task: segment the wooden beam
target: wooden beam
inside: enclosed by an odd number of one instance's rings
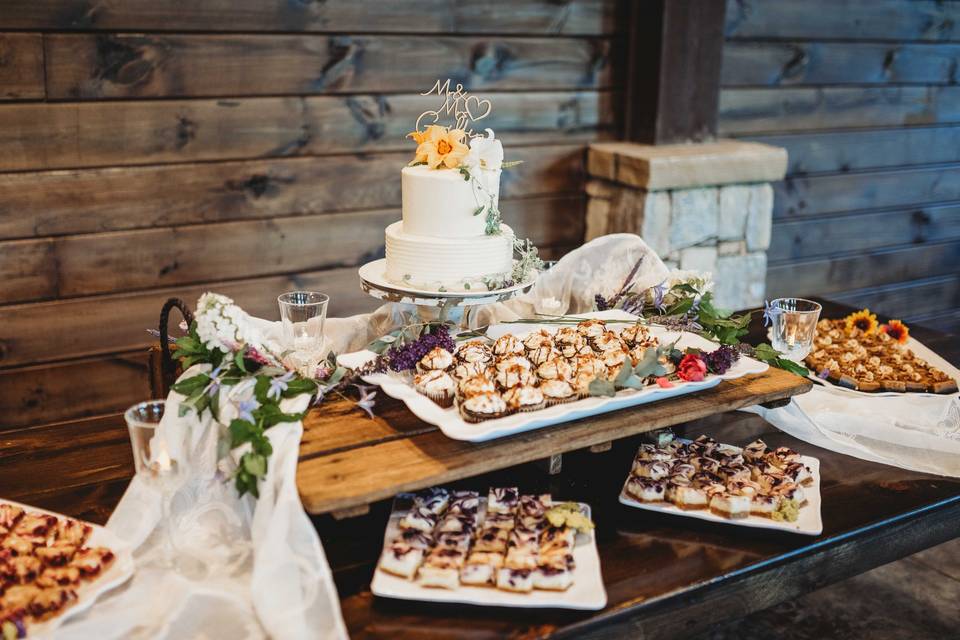
[[[631,141],[654,144],[711,140],[715,137],[723,40],[725,5],[724,0],[655,0],[650,2],[636,3],[631,6],[629,51],[627,65],[627,104],[625,116],[625,138]]]

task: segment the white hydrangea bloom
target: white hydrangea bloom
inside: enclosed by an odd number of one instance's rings
[[[229,352],[236,351],[241,345],[250,345],[258,349],[261,344],[261,337],[259,332],[250,321],[249,316],[229,298],[220,294],[206,293],[198,299],[196,320],[198,336],[208,348]]]

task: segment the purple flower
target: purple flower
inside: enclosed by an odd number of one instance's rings
[[[267,397],[279,401],[281,397],[282,392],[287,390],[288,384],[294,377],[297,373],[290,371],[282,376],[271,379],[269,388],[267,392]]]
[[[764,304],[763,319],[763,323],[765,327],[770,325],[774,320],[775,317],[780,313],[780,309],[772,305],[769,301],[765,301]]]
[[[822,379],[826,379],[829,377],[830,371],[829,369],[825,368],[818,372],[817,376]]]
[[[222,371],[222,365],[212,370],[209,375],[211,380],[210,384],[206,387],[205,392],[208,396],[212,397],[219,391],[221,384],[220,378],[219,377]]]
[[[608,301],[598,292],[595,296],[595,306],[598,311],[604,311],[610,308]]]
[[[662,284],[657,285],[652,288],[654,298],[653,303],[654,306],[659,313],[665,312],[664,298],[666,293],[666,289],[663,282]]]
[[[454,342],[450,335],[446,325],[440,325],[433,328],[430,333],[425,333],[415,340],[398,347],[391,348],[386,354],[390,369],[399,372],[414,369],[418,361],[433,349],[439,347],[451,352],[455,350]]]
[[[719,375],[727,372],[734,363],[738,360],[740,355],[738,351],[735,347],[728,345],[722,345],[715,350],[709,353],[703,354],[702,357],[710,371]]]
[[[368,385],[354,384],[360,393],[360,399],[356,402],[357,406],[366,412],[371,419],[374,418],[373,408],[375,403],[375,398],[376,394],[375,387]]]
[[[241,401],[238,406],[238,419],[247,421],[255,424],[256,422],[252,414],[253,411],[259,407],[259,403],[253,398]]]

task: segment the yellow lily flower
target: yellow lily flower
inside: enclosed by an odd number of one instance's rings
[[[458,129],[450,129],[437,125],[431,125],[423,133],[415,132],[411,135],[418,144],[413,163],[425,162],[431,169],[437,169],[442,165],[447,168],[458,168],[469,152],[469,148],[463,141],[465,137],[465,131]]]

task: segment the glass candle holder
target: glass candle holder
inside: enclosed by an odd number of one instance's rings
[[[809,300],[797,298],[780,298],[774,300],[770,303],[772,324],[771,333],[771,345],[787,358],[800,363],[811,351],[816,330],[816,326],[821,312],[821,305]]]
[[[282,333],[285,350],[308,356],[323,349],[325,323],[329,296],[323,293],[307,291],[295,291],[283,294],[278,297],[282,326]]]

